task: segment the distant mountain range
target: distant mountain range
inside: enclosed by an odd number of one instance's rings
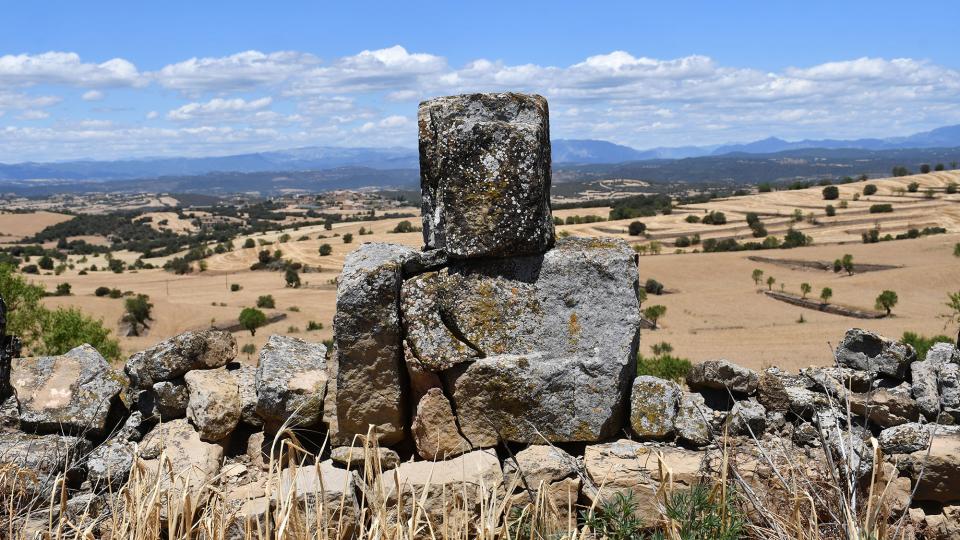
[[[74,182],[86,185],[124,180],[180,178],[225,173],[280,173],[287,172],[349,170],[352,177],[357,170],[367,171],[356,177],[376,176],[376,171],[392,171],[386,175],[396,179],[410,176],[397,171],[412,171],[415,177],[419,159],[417,150],[407,148],[321,147],[317,146],[278,151],[198,158],[150,158],[109,161],[84,160],[43,163],[0,164],[0,191],[15,186],[22,188],[28,185],[64,186]],[[710,146],[663,147],[641,150],[600,140],[556,139],[552,141],[552,156],[555,167],[624,164],[638,162],[746,154],[752,155],[771,154],[802,150],[841,150],[888,151],[910,149],[960,148],[960,124],[902,137],[879,139],[787,141],[773,137],[749,143]],[[337,173],[323,176],[327,178],[342,176]]]

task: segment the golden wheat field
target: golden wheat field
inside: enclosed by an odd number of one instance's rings
[[[667,294],[650,296],[645,305],[660,304],[668,308],[659,329],[643,332],[641,351],[647,353],[651,344],[667,341],[677,353],[694,361],[723,357],[750,367],[776,365],[790,369],[831,362],[830,346],[850,327],[865,326],[896,338],[908,330],[930,335],[955,332],[945,317],[947,293],[960,290],[960,259],[953,256],[953,246],[960,241],[960,196],[943,192],[948,182],[960,180],[960,170],[840,185],[836,216],[826,217],[820,187],[749,195],[677,207],[672,214],[643,219],[649,237],[626,235],[629,220],[558,226],[559,234],[617,237],[634,244],[661,243],[661,253],[639,256],[640,279],[654,278],[664,284]],[[285,232],[293,239],[269,247],[282,249],[284,257],[322,270],[302,274],[303,288],[284,288],[283,272],[249,271],[261,248],[239,249],[207,258],[207,271],[180,276],[158,269],[117,274],[101,271],[78,276],[78,269],[93,263],[103,268],[107,261],[95,256],[60,275],[40,275],[32,278],[52,290],[60,282],[70,282],[73,296],[47,298],[47,304],[79,306],[118,330],[123,300],[95,297],[94,290],[101,286],[150,295],[155,319],[146,335],[120,338],[125,353],[133,352],[183,330],[234,321],[242,308],[255,305],[258,295],[273,294],[277,306],[267,314],[283,313],[286,317],[259,330],[255,337],[244,331],[236,334],[241,346],[250,342],[259,347],[271,333],[299,333],[311,341],[331,338],[336,294],[335,281],[347,253],[363,242],[393,242],[417,247],[422,243],[421,233],[389,233],[401,219],[336,224],[329,232],[321,226],[294,228],[252,237],[274,243]],[[891,318],[863,320],[793,306],[762,295],[750,275],[755,268],[776,279],[773,289],[800,294],[800,283],[810,283],[814,299],[823,287],[833,288],[832,302],[872,311],[877,294],[886,289],[894,290],[900,298]],[[745,218],[747,212],[757,212],[771,235],[782,237],[791,226],[814,238],[814,246],[787,250],[694,253],[696,245],[678,250],[673,244],[677,237],[699,234],[701,238],[752,240]],[[829,262],[851,253],[856,264],[889,265],[893,268],[850,275],[750,259],[756,257]],[[893,235],[930,226],[946,227],[948,234],[863,245],[860,234],[874,227]],[[57,215],[5,215],[2,230],[23,235],[48,225]],[[728,218],[725,226],[686,222],[686,215],[702,215],[708,211],[723,211]],[[556,210],[557,217],[609,214],[609,207]],[[868,207],[881,202],[893,205],[893,213],[871,214]],[[853,198],[868,183],[878,186],[876,195]],[[917,193],[899,193],[912,181],[922,185]],[[326,242],[334,248],[330,256],[319,256],[318,248]],[[322,330],[306,332],[309,320],[324,324]],[[136,254],[119,252],[115,256],[133,262]],[[792,215],[799,208],[805,220],[794,223]],[[343,243],[345,233],[353,233],[353,243]],[[241,285],[241,291],[230,292],[230,284]],[[359,236],[361,227],[373,233]],[[243,245],[244,236],[233,243]]]

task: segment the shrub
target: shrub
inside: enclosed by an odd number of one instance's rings
[[[953,254],[956,257],[960,257],[960,242],[959,242],[954,245]]]
[[[110,292],[110,288],[103,286],[101,286],[96,288],[94,292],[95,296],[99,297],[103,297],[108,295]]]
[[[343,235],[342,240],[344,244],[347,244],[352,243],[353,239],[353,234],[351,233],[347,233]]]
[[[922,164],[920,168],[920,173],[925,174],[930,173],[931,169],[931,168],[929,164]]]
[[[903,166],[895,166],[892,170],[892,176],[897,177],[907,176],[910,175],[910,170]]]
[[[812,237],[794,229],[791,226],[788,230],[781,245],[782,249],[788,249],[796,247],[801,247],[809,245],[813,243]]]
[[[61,283],[56,286],[54,296],[67,296],[71,295],[71,285],[68,283]]]
[[[321,245],[320,244],[319,251],[320,256],[329,256],[332,252],[332,246],[329,244],[325,243]]]
[[[296,269],[292,267],[288,267],[285,272],[285,286],[293,288],[299,288],[301,285],[301,281],[298,273]]]
[[[949,194],[956,194],[958,191],[958,184],[955,182],[951,182],[947,185],[946,189],[946,193]]]
[[[945,170],[945,167],[943,163],[937,163],[934,169],[936,171],[941,171]]]
[[[686,216],[685,221],[688,223],[698,223],[700,222],[700,218],[695,215],[691,214]]]
[[[836,215],[836,208],[832,205],[827,204],[825,208],[825,212],[828,217],[832,217]]]
[[[239,315],[239,322],[243,328],[251,332],[251,335],[254,336],[257,329],[265,325],[267,321],[267,319],[264,313],[258,309],[254,308],[244,308]]]
[[[705,216],[701,219],[701,223],[705,224],[718,225],[722,225],[727,223],[726,217],[724,213],[719,211],[711,211]]]
[[[41,344],[36,350],[36,354],[47,355],[59,355],[85,343],[89,344],[108,360],[118,360],[120,356],[120,348],[117,340],[109,338],[111,331],[105,328],[101,319],[95,319],[74,308],[60,308],[51,312],[45,317],[44,328],[41,337]]]
[[[411,222],[407,220],[403,220],[398,223],[391,232],[394,233],[407,233],[416,232],[422,229],[414,226]]]
[[[917,359],[921,361],[925,360],[927,353],[932,346],[937,343],[949,343],[953,344],[954,340],[948,336],[944,335],[936,335],[928,338],[928,337],[912,332],[907,331],[903,335],[900,342],[911,346],[915,349],[917,355]]]
[[[689,237],[685,236],[679,236],[675,241],[675,246],[681,248],[688,247],[691,245],[691,241]]]
[[[118,289],[115,288],[110,290],[109,295],[110,299],[118,299],[122,297],[123,295],[122,291]]]
[[[763,223],[759,222],[751,227],[753,237],[757,238],[761,238],[766,237],[768,233]]]
[[[637,375],[648,375],[679,382],[685,379],[692,366],[689,360],[671,355],[673,348],[669,343],[662,342],[651,347],[653,357],[646,357],[638,353],[637,360]]]
[[[324,325],[321,323],[317,322],[313,320],[309,320],[306,329],[308,331],[318,331],[323,329]]]
[[[637,236],[641,235],[645,232],[646,228],[645,224],[639,221],[634,221],[629,224],[628,229],[628,234],[632,236]]]
[[[758,184],[758,192],[761,193],[768,193],[772,191],[772,187],[770,183],[765,183]]]
[[[237,292],[241,290],[242,288],[240,284],[234,283],[230,285],[230,291],[233,292]]]
[[[251,238],[247,238],[243,244],[243,248],[247,249],[256,247],[256,242]]]
[[[300,333],[300,328],[294,325],[290,325],[289,327],[288,325],[287,333],[289,334]]]
[[[125,301],[125,312],[124,319],[131,324],[134,335],[139,335],[138,326],[146,327],[146,321],[151,319],[151,312],[153,304],[148,301],[149,297],[143,294],[139,294],[134,297],[127,298]]]
[[[664,287],[661,283],[656,280],[652,278],[648,278],[645,283],[644,290],[649,294],[661,295],[663,291]]]
[[[279,243],[286,243],[291,239],[291,235],[287,233],[283,233],[279,238]]]
[[[825,187],[822,191],[822,195],[824,200],[835,200],[839,198],[839,191],[838,187],[832,185]]]
[[[645,527],[642,519],[637,516],[637,503],[634,499],[632,490],[625,493],[621,492],[615,492],[612,498],[601,503],[596,509],[584,514],[583,519],[585,526],[589,528],[596,538],[606,538],[610,540],[638,540],[642,538]]]
[[[882,204],[874,204],[870,206],[869,213],[892,213],[893,209],[892,205],[888,203]]]
[[[715,540],[738,540],[746,531],[745,518],[738,508],[735,490],[727,490],[714,492],[708,484],[697,484],[688,490],[678,489],[669,494],[665,503],[665,514],[674,526],[675,538],[694,540],[708,539]]]
[[[39,270],[37,265],[33,264],[30,264],[25,266],[21,268],[21,272],[25,274],[39,274]]]
[[[848,201],[844,200],[841,200],[839,203],[839,208],[842,209],[847,209],[849,205]]]
[[[913,193],[914,193],[918,192],[919,188],[919,183],[917,182],[910,182],[907,187],[908,192]]]
[[[864,186],[863,190],[863,194],[867,196],[873,195],[877,193],[878,189],[876,185],[872,184],[869,184]]]
[[[259,296],[256,302],[256,307],[266,309],[275,309],[275,300],[271,294]]]

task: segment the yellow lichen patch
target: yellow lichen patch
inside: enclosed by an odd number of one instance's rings
[[[580,334],[582,329],[581,328],[576,312],[572,312],[569,317],[568,326],[569,341],[571,348],[576,348],[579,342]]]

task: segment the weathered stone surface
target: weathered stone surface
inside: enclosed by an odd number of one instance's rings
[[[758,437],[763,433],[766,428],[766,408],[754,399],[751,399],[738,401],[734,406],[730,412],[729,419],[730,431],[735,434]]]
[[[323,344],[307,342],[294,337],[271,335],[261,350],[256,375],[256,414],[263,422],[268,431],[276,432],[289,418],[291,427],[316,425],[322,419],[324,398],[327,390],[328,376],[326,362],[326,348]]]
[[[916,485],[915,501],[927,501],[939,503],[946,503],[957,500],[960,493],[960,434],[952,433],[945,434],[937,433],[933,438],[929,451],[929,456],[927,449],[916,451],[907,458],[908,469],[912,478]]]
[[[878,441],[881,448],[886,454],[895,454],[911,453],[926,448],[929,444],[931,437],[930,428],[919,423],[911,422],[888,428],[883,430],[878,437]]]
[[[681,394],[679,386],[674,382],[651,376],[638,376],[634,382],[631,396],[631,410],[630,421],[634,432],[640,439],[664,439],[674,434],[674,423]]]
[[[856,328],[847,331],[846,335],[836,350],[836,360],[841,365],[870,373],[875,376],[881,375],[905,381],[909,376],[910,364],[916,360],[916,354],[912,347],[893,340],[887,339],[875,333]]]
[[[74,464],[90,451],[91,446],[88,440],[79,437],[60,435],[33,435],[15,431],[0,432],[0,463],[9,463],[18,467],[32,470],[40,477],[63,472],[65,468]]]
[[[148,389],[156,382],[172,380],[185,375],[189,370],[218,368],[224,366],[237,356],[237,346],[235,338],[229,332],[210,329],[198,331],[188,331],[163,341],[148,349],[132,355],[127,362],[125,370],[133,386],[143,389]]]
[[[244,365],[232,370],[237,380],[241,407],[241,422],[250,426],[257,427],[263,427],[263,421],[257,414],[258,397],[257,394],[257,368],[249,365]]]
[[[11,368],[11,383],[18,397],[20,422],[23,427],[40,432],[53,433],[87,433],[96,436],[104,432],[113,399],[118,396],[123,387],[122,376],[110,368],[106,360],[90,345],[81,345],[60,356],[52,356],[14,359]]]
[[[369,461],[375,472],[378,466],[380,471],[385,471],[396,468],[400,463],[399,455],[394,451],[390,449],[380,447],[364,449],[363,447],[355,447],[341,446],[332,449],[330,455],[330,459],[335,463],[353,470],[363,471],[366,462]]]
[[[755,371],[737,365],[725,359],[709,360],[693,365],[687,376],[687,382],[691,389],[697,390],[704,389],[725,390],[744,395],[752,395],[757,391],[759,376]]]
[[[476,450],[450,460],[438,462],[423,461],[403,463],[392,473],[382,478],[388,504],[396,505],[401,493],[408,517],[410,510],[411,492],[420,495],[427,491],[422,509],[435,530],[443,526],[445,515],[456,522],[447,521],[448,525],[475,526],[479,515],[479,506],[481,489],[502,499],[504,493],[503,474],[498,457],[493,450]],[[457,528],[453,530],[468,530]]]
[[[712,411],[708,408],[702,395],[697,393],[683,392],[674,424],[678,440],[685,444],[698,447],[707,445],[711,439],[711,429],[708,420],[712,415]]]
[[[950,363],[955,364],[960,364],[960,352],[954,344],[940,342],[931,346],[926,355],[925,360],[939,366]]]
[[[801,374],[816,383],[814,390],[829,393],[834,396],[843,396],[845,392],[850,391],[860,393],[868,391],[872,388],[873,377],[870,373],[843,366],[831,366],[829,367],[815,367],[800,369]]]
[[[292,500],[298,503],[302,510],[295,518],[303,521],[291,524],[290,530],[314,531],[318,523],[328,523],[327,533],[332,538],[348,539],[354,530],[351,525],[359,518],[359,509],[355,494],[355,486],[352,473],[335,467],[328,459],[316,465],[286,468],[281,472],[279,485],[274,493],[273,498],[278,501]],[[338,530],[337,524],[341,521],[348,525]]]
[[[939,386],[940,372],[946,364],[960,364],[960,353],[951,343],[936,343],[928,352],[924,361],[915,361],[911,365],[912,394],[919,408],[925,417],[934,421],[939,415],[941,408],[941,402]],[[950,389],[949,383],[946,389]]]
[[[96,486],[101,488],[107,485],[118,487],[127,481],[134,459],[135,446],[132,442],[118,438],[112,438],[93,450],[87,458],[88,479]]]
[[[653,447],[629,440],[620,440],[616,442],[586,446],[583,462],[588,476],[596,487],[603,485],[603,491],[599,495],[604,500],[611,500],[617,492],[625,495],[628,491],[633,493],[636,506],[636,514],[647,523],[654,523],[659,517],[657,491],[661,485],[659,454],[662,453],[664,465],[672,472],[672,478],[675,489],[689,488],[698,483],[705,474],[705,453],[673,447]],[[591,500],[599,497],[595,490],[584,488],[584,494]]]
[[[850,403],[850,410],[855,414],[865,417],[875,424],[882,427],[889,427],[911,422],[916,422],[920,416],[920,412],[916,404],[909,396],[903,393],[886,389],[880,389],[875,391],[851,396]]]
[[[439,388],[432,388],[422,397],[417,405],[411,429],[418,454],[424,459],[431,460],[444,460],[461,454],[470,450],[474,445],[461,434],[456,419],[449,401]],[[494,446],[498,441],[495,436],[478,439],[476,446]]]
[[[189,392],[183,377],[167,381],[163,381],[156,383],[152,386],[152,395],[155,412],[163,421],[167,421],[185,417],[189,400]]]
[[[220,441],[230,435],[239,423],[241,411],[238,383],[233,372],[223,369],[212,369],[210,370],[194,370],[187,373],[184,378],[189,392],[189,400],[187,410],[187,417],[196,428],[204,441]]]
[[[418,118],[419,128],[423,231],[426,247],[444,249],[454,258],[510,256],[541,253],[553,246],[554,228],[550,207],[551,165],[548,108],[546,100],[540,96],[509,93],[496,94],[472,94],[437,98],[421,103]]]
[[[411,257],[412,250],[402,246],[376,243],[363,245],[347,256],[338,285],[336,314],[334,318],[334,336],[337,371],[336,393],[338,431],[341,437],[356,434],[366,435],[369,425],[373,425],[380,442],[386,444],[398,442],[404,437],[404,395],[402,381],[402,334],[398,313],[403,262]]]
[[[200,496],[206,492],[205,486],[211,482],[219,470],[223,454],[222,446],[202,441],[199,435],[186,419],[178,419],[158,425],[144,437],[136,465],[142,469],[145,483],[152,488],[159,483],[160,503],[165,506],[168,498],[171,504],[177,504],[185,492],[189,493],[195,505],[204,499]]]
[[[577,475],[577,459],[563,450],[549,445],[531,445],[505,460],[503,466],[505,478],[505,483],[509,484],[515,475],[522,479],[519,483],[520,487],[538,490],[541,484],[548,486],[565,478]]]
[[[404,284],[403,320],[412,352],[427,369],[443,371],[463,433],[468,440],[500,433],[505,441],[540,442],[540,433],[551,441],[593,441],[618,431],[626,417],[625,403],[633,379],[640,310],[636,299],[637,271],[631,251],[620,241],[572,238],[559,241],[556,248],[541,256],[456,262],[442,272],[424,274]]]
[[[273,538],[276,524],[271,518],[271,513],[275,506],[275,502],[268,497],[259,497],[238,501],[238,507],[227,516],[227,526],[224,532],[224,540],[243,540],[265,538]]]

